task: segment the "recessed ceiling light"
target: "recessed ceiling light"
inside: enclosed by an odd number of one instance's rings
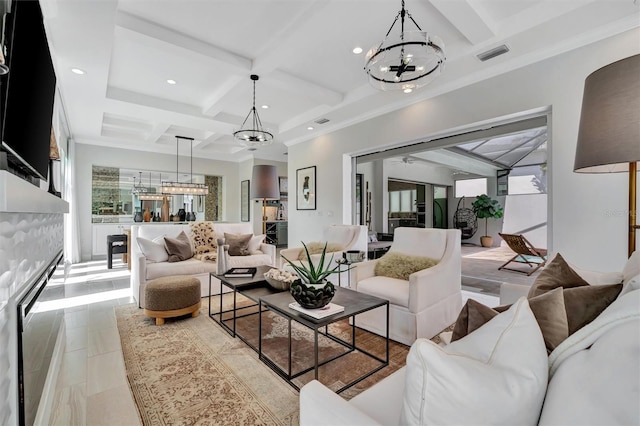
[[[356,47],[351,51],[355,54],[361,54],[363,51],[364,50],[360,47]]]
[[[414,90],[411,88],[406,88],[402,91],[405,93],[410,93]]]
[[[269,105],[265,105],[267,104],[263,105],[262,104],[261,108],[266,109],[270,108],[269,107]]]
[[[178,83],[175,80],[171,79],[167,79],[166,82],[171,85],[174,85]]]
[[[312,130],[315,128],[311,126],[310,126],[306,128],[308,129],[306,130]]]
[[[85,73],[85,71],[81,69],[77,68],[72,68],[71,71],[76,74],[80,75],[84,75]]]

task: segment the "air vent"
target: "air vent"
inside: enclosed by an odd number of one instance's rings
[[[501,55],[508,52],[509,48],[505,45],[502,45],[477,55],[478,59],[479,59],[483,62]]]
[[[328,120],[330,119],[322,118],[317,120],[316,119],[315,123],[320,124],[324,124],[330,121]]]

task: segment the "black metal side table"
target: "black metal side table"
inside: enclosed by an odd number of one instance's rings
[[[348,280],[347,288],[351,288],[351,274],[350,270],[352,269],[350,265],[361,262],[360,260],[356,261],[351,261],[347,259],[341,257],[337,259],[335,259],[335,261],[338,265],[338,286],[341,287],[341,277],[342,267],[345,266],[347,267],[346,272],[348,272],[347,278]]]

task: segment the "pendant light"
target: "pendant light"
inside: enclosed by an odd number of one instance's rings
[[[203,183],[192,183],[193,175],[192,171],[193,159],[192,151],[193,147],[193,138],[181,136],[176,136],[176,182],[168,181],[162,182],[161,191],[163,194],[172,195],[208,195],[208,187]],[[190,157],[191,163],[191,177],[190,182],[179,182],[178,171],[178,162],[179,158],[178,151],[179,139],[187,140],[190,141],[191,151]]]
[[[371,85],[379,90],[403,90],[406,94],[429,83],[439,75],[443,69],[445,60],[444,44],[440,38],[424,32],[405,8],[405,2],[402,0],[402,7],[396,16],[383,41],[369,50],[366,56],[365,69]],[[405,31],[405,18],[409,19],[418,30]],[[393,29],[400,17],[400,34],[391,34]]]
[[[250,77],[253,82],[253,104],[251,109],[239,129],[232,134],[235,138],[245,145],[251,147],[256,147],[270,145],[273,140],[273,134],[264,129],[255,106],[255,90],[256,82],[260,76],[252,74]]]
[[[156,193],[156,188],[152,187],[151,176],[151,172],[149,172],[149,190],[146,194],[142,194],[139,196],[139,200],[144,201],[161,201],[164,199],[164,195]],[[160,182],[161,180],[161,173],[160,175]]]

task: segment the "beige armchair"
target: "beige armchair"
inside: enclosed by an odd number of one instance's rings
[[[328,256],[325,261],[329,260],[333,254],[334,260],[342,257],[343,252],[349,250],[356,250],[364,252],[366,255],[368,242],[368,231],[366,226],[356,225],[329,225],[323,229],[323,234],[322,239],[316,241],[333,245],[337,245],[341,247],[340,251],[327,252]],[[300,256],[304,251],[304,247],[300,246],[281,250],[280,255],[280,269],[286,269],[289,267],[283,256],[295,263],[301,264],[306,262],[298,260]],[[318,264],[321,254],[312,254],[310,259],[314,262],[314,266]],[[348,282],[347,272],[343,272],[340,281],[343,286]],[[336,285],[338,284],[337,279],[331,281]],[[335,263],[331,266],[338,266]],[[309,242],[305,240],[305,245]]]
[[[356,265],[351,288],[357,291],[390,300],[389,329],[389,336],[393,340],[410,345],[418,338],[431,338],[456,321],[462,306],[461,283],[461,234],[459,230],[404,228],[400,227],[395,230],[393,243],[388,251],[415,256],[424,256],[440,260],[437,265],[411,274],[408,281],[382,276],[376,276],[374,272],[375,266],[380,259],[363,262]],[[386,321],[384,309],[378,309],[357,316],[355,325],[384,336],[386,332]]]

